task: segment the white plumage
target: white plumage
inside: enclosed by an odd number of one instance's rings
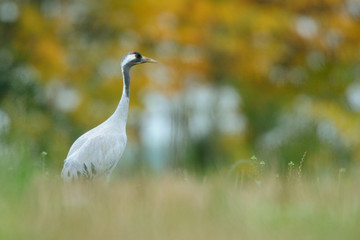
[[[81,136],[73,143],[65,160],[64,166],[61,175],[65,181],[72,180],[76,180],[82,178],[92,179],[96,177],[104,177],[108,180],[113,170],[124,152],[127,140],[126,131],[126,125],[129,107],[130,83],[130,68],[135,65],[148,62],[156,62],[156,61],[143,56],[137,52],[132,52],[125,55],[121,63],[121,67],[123,76],[123,92],[118,106],[114,113],[104,122],[98,126],[90,130]]]

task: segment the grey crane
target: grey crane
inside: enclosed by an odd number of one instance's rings
[[[72,180],[76,180],[80,178],[92,179],[96,177],[105,177],[108,181],[113,170],[119,161],[124,151],[127,141],[126,126],[129,107],[130,87],[130,70],[132,66],[144,63],[155,63],[156,61],[146,57],[137,52],[131,52],[124,56],[121,62],[121,67],[123,79],[123,92],[119,103],[114,113],[104,122],[80,136],[72,145],[64,162],[64,166],[61,173],[61,177],[66,181]]]

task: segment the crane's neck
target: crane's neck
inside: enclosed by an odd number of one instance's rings
[[[122,66],[123,84],[123,90],[121,98],[116,110],[113,115],[112,117],[117,123],[115,124],[120,124],[120,127],[126,127],[127,118],[129,109],[130,86],[130,67],[126,66]]]
[[[126,66],[122,66],[122,70],[123,80],[123,90],[122,99],[123,97],[127,97],[128,100],[130,96],[130,67]],[[125,96],[124,95],[125,93]]]

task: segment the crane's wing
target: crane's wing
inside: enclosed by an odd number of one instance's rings
[[[108,134],[104,134],[81,139],[76,147],[70,154],[70,151],[65,161],[64,167],[61,174],[63,179],[68,180],[77,179],[83,176],[87,178],[93,178],[97,176],[106,176],[111,173],[111,172],[123,154],[126,144],[126,135],[112,134],[106,133]]]
[[[74,142],[70,148],[70,149],[67,156],[68,157],[78,150],[84,143],[95,135],[98,129],[100,129],[100,127],[101,125],[98,126],[88,131],[82,135]]]

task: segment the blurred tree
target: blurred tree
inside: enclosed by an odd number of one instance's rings
[[[11,131],[6,135],[9,142],[22,138],[33,146],[35,156],[45,149],[49,154],[49,162],[60,166],[72,141],[84,131],[98,124],[111,114],[120,97],[122,85],[119,61],[126,52],[136,50],[159,60],[164,64],[137,72],[132,83],[131,113],[128,131],[131,149],[141,152],[146,141],[141,140],[144,130],[142,116],[151,105],[146,105],[147,93],[156,93],[169,100],[169,105],[164,106],[173,117],[172,134],[177,133],[171,140],[173,154],[163,155],[169,161],[178,161],[177,165],[195,166],[199,169],[216,166],[256,154],[259,158],[284,166],[290,161],[299,161],[304,151],[308,151],[308,163],[333,162],[341,165],[360,159],[360,114],[360,68],[359,57],[360,27],[360,2],[355,0],[287,1],[236,1],[232,0],[216,1],[149,1],[145,0],[133,1],[106,0],[102,1],[66,1],[40,0],[36,1],[0,1],[0,109],[8,114],[11,120]],[[210,96],[199,109],[207,109],[206,101],[211,108],[196,116],[198,108],[191,108],[194,102],[186,103],[186,97],[194,82],[200,86],[211,86]],[[219,92],[223,85],[235,89],[238,95],[221,105],[223,97]],[[204,135],[194,137],[192,127],[195,123]],[[225,109],[235,101],[234,108]],[[127,156],[138,159],[139,155],[131,155]],[[209,94],[200,91],[192,94]]]

